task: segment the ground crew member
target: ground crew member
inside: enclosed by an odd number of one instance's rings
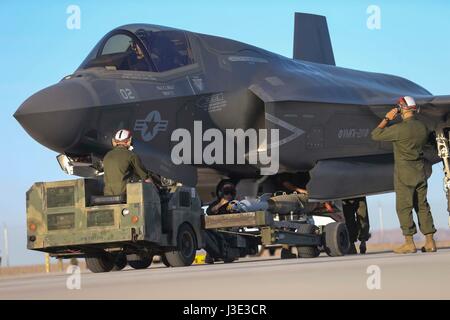
[[[210,204],[205,212],[209,215],[225,214],[230,213],[229,205],[231,201],[235,200],[236,196],[236,188],[234,183],[230,180],[223,180],[217,185],[216,191],[217,199]],[[220,232],[210,230],[206,230],[204,234],[205,238],[205,250],[207,253],[205,259],[205,263],[211,264],[215,263],[215,259],[223,259],[226,255],[227,239],[226,235]]]
[[[369,232],[370,227],[369,222],[368,208],[367,206],[366,197],[356,198],[343,200],[343,211],[345,218],[346,225],[348,230],[351,244],[349,252],[347,254],[357,254],[355,243],[358,239],[360,242],[360,254],[365,254],[367,249],[366,245],[366,241],[368,241],[371,236]]]
[[[396,208],[402,231],[405,238],[405,244],[393,250],[396,253],[412,253],[416,252],[416,247],[413,240],[413,236],[417,231],[412,215],[412,209],[414,208],[418,216],[419,228],[426,238],[426,242],[422,249],[423,252],[436,252],[436,246],[433,235],[436,231],[427,198],[427,178],[425,172],[423,156],[423,148],[427,141],[428,133],[426,126],[415,117],[416,107],[416,103],[412,97],[406,96],[399,100],[397,107],[388,112],[377,128],[372,131],[372,139],[376,141],[389,141],[393,142],[395,164],[394,171],[394,187],[396,194]],[[403,120],[402,122],[388,126],[386,125],[396,117],[399,112]]]
[[[284,172],[274,176],[273,181],[275,191],[280,192],[278,191],[289,193],[295,192],[299,194],[307,194],[306,185],[310,178],[308,173],[301,173],[303,172],[295,173],[290,173]]]
[[[123,129],[117,132],[112,140],[113,149],[106,154],[103,161],[104,171],[104,195],[109,196],[125,195],[127,182],[135,175],[147,183],[151,183],[153,182],[148,172],[137,155],[131,151],[132,136],[130,131]]]
[[[229,180],[223,180],[218,184],[216,191],[217,199],[211,203],[208,207],[207,212],[208,215],[221,214],[230,213],[228,206],[231,201],[235,200],[236,196],[236,188],[233,182]]]

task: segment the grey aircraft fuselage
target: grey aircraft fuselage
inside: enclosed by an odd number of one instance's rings
[[[444,113],[430,102],[435,98],[427,90],[408,80],[396,76],[359,71],[323,64],[287,58],[247,44],[218,37],[147,24],[135,24],[120,27],[107,34],[96,46],[77,70],[56,84],[36,93],[24,102],[14,115],[27,132],[38,142],[55,151],[74,157],[93,155],[100,158],[111,148],[111,139],[115,131],[126,127],[133,131],[135,150],[149,169],[163,176],[192,185],[197,184],[196,172],[211,168],[222,175],[237,178],[259,178],[260,173],[258,165],[216,164],[174,165],[170,158],[172,147],[177,143],[171,140],[171,133],[178,128],[185,128],[192,132],[194,121],[201,121],[203,131],[209,128],[228,129],[280,129],[280,171],[299,172],[310,172],[311,180],[309,186],[314,199],[336,199],[392,191],[392,146],[388,143],[378,143],[371,140],[371,131],[401,96],[410,95],[425,105],[419,116],[432,132],[444,118]],[[139,45],[140,51],[128,48],[120,53],[120,44],[127,36]],[[430,143],[425,159],[431,164],[439,161],[434,144]],[[170,50],[167,56],[178,56],[167,64],[157,50]],[[155,35],[167,35],[172,44],[154,40]],[[108,41],[115,36],[118,44]]]

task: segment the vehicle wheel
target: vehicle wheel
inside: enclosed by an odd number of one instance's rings
[[[85,259],[87,268],[91,271],[91,272],[96,273],[108,272],[112,270],[114,266],[114,260],[112,256],[108,254],[102,254],[104,255],[86,257]]]
[[[298,258],[314,258],[319,256],[320,254],[320,250],[315,246],[305,246],[303,247],[297,247],[298,254]]]
[[[274,247],[269,247],[268,249],[270,257],[271,256],[275,256],[276,250],[276,248]]]
[[[224,258],[224,263],[231,263],[237,260],[238,259],[234,257],[232,258]]]
[[[298,254],[298,258],[314,258],[320,255],[320,251],[317,246],[298,246],[297,249]],[[312,234],[316,234],[318,229],[315,225],[309,224],[302,224],[300,228],[296,230],[299,233]]]
[[[166,267],[171,267],[171,266],[167,260],[167,257],[166,259],[165,254],[162,254],[161,256],[161,260]]]
[[[291,252],[291,248],[290,246],[288,250],[288,248],[283,248],[281,249],[280,258],[283,259],[291,259],[298,258],[296,257],[298,256]]]
[[[126,255],[120,253],[115,256],[114,265],[112,269],[112,271],[119,271],[125,268],[127,264],[127,262]]]
[[[324,247],[325,251],[328,255],[333,257],[336,256],[342,256],[346,254],[350,248],[350,244],[348,231],[345,223],[339,222],[334,222],[325,226],[324,231]]]
[[[195,258],[196,252],[196,238],[194,232],[190,226],[186,224],[184,224],[179,227],[177,239],[177,251],[164,252],[165,257],[170,266],[175,267],[188,266],[192,264]]]
[[[140,259],[141,260],[128,261],[128,264],[134,269],[144,269],[148,268],[151,264],[152,262],[153,256],[145,256]]]

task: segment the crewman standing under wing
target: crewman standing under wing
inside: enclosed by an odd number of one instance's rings
[[[104,196],[110,196],[125,195],[126,191],[126,185],[134,174],[147,183],[153,183],[149,173],[143,165],[139,157],[129,149],[131,149],[132,136],[130,131],[124,129],[117,131],[117,132],[112,140],[113,149],[106,154],[103,161],[104,171]]]
[[[428,132],[426,126],[415,117],[415,113],[417,109],[415,101],[412,97],[406,96],[399,100],[398,106],[387,113],[385,117],[380,123],[372,132],[372,139],[376,141],[388,141],[393,142],[395,164],[394,171],[394,187],[396,194],[396,208],[402,231],[405,238],[405,243],[401,246],[394,249],[394,253],[414,253],[417,251],[413,240],[413,236],[417,231],[412,214],[413,207],[418,215],[419,227],[426,238],[426,242],[422,249],[423,252],[434,252],[437,250],[433,235],[436,231],[429,205],[427,201],[427,180],[423,157],[423,150],[428,138]],[[395,118],[399,112],[403,121],[399,123],[388,126],[389,122]]]
[[[371,236],[369,231],[370,227],[369,219],[367,202],[366,201],[366,197],[361,197],[357,198],[347,199],[343,200],[343,211],[345,218],[346,225],[349,233],[351,245],[348,254],[357,254],[355,243],[358,239],[360,242],[360,254],[365,254],[367,249],[366,243]]]

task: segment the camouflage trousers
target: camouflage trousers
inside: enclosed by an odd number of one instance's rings
[[[434,226],[433,219],[427,199],[427,181],[424,179],[414,186],[408,185],[404,183],[395,174],[394,181],[394,186],[396,194],[396,209],[403,235],[413,235],[417,233],[417,229],[413,217],[412,210],[414,209],[417,215],[419,224],[420,231],[425,235],[428,234],[433,234],[437,231]]]

